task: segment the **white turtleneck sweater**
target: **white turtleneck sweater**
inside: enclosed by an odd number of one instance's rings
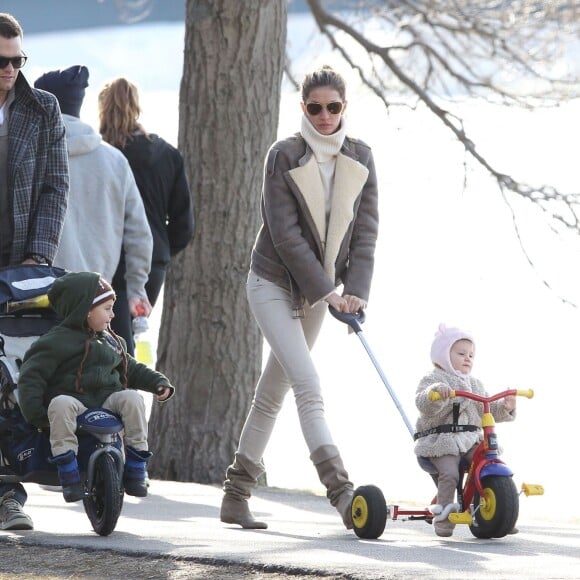
[[[334,184],[334,179],[336,162],[336,158],[343,144],[346,133],[346,126],[344,117],[342,118],[339,130],[331,135],[324,135],[318,132],[304,113],[302,118],[301,127],[301,133],[303,137],[312,150],[315,158],[318,164],[320,174],[325,194],[325,202],[326,216],[327,224],[330,214]]]

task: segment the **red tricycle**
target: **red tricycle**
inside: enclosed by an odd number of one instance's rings
[[[357,489],[353,498],[352,511],[355,533],[362,538],[378,538],[383,532],[388,518],[395,520],[424,520],[429,522],[447,519],[456,524],[468,524],[474,537],[487,539],[504,537],[515,527],[519,512],[519,493],[523,493],[527,496],[544,494],[542,486],[534,484],[522,484],[522,490],[518,492],[512,478],[514,472],[500,459],[494,419],[490,411],[490,403],[510,395],[533,398],[533,390],[509,389],[489,397],[485,397],[464,391],[452,391],[451,397],[464,397],[483,403],[484,411],[482,422],[484,438],[478,446],[469,465],[460,466],[460,475],[456,503],[443,507],[434,499],[430,507],[423,509],[402,509],[396,505],[387,505],[380,489],[374,486],[364,486]],[[428,458],[419,458],[420,466],[436,480],[436,471]],[[430,396],[435,401],[440,395],[434,391]]]
[[[525,390],[509,389],[487,397],[460,390],[452,391],[451,397],[465,397],[482,403],[484,407],[482,419],[483,439],[476,449],[471,464],[461,464],[456,503],[445,506],[438,505],[436,496],[429,507],[422,509],[403,509],[396,505],[387,505],[382,492],[378,487],[371,485],[361,486],[355,490],[352,506],[353,529],[359,538],[376,539],[383,533],[387,519],[398,520],[421,520],[431,523],[448,519],[455,524],[467,524],[475,537],[484,539],[504,537],[514,529],[519,513],[519,494],[523,492],[526,496],[543,494],[543,486],[535,484],[523,484],[519,493],[512,479],[513,472],[500,458],[494,418],[490,410],[490,403],[511,395],[532,398],[534,394],[532,389]],[[333,316],[351,327],[359,337],[397,407],[411,435],[414,436],[414,429],[404,412],[396,396],[363,335],[361,325],[365,318],[363,310],[355,314],[341,313],[331,308]],[[437,471],[428,458],[418,458],[421,468],[429,473],[437,485]],[[430,399],[435,400],[440,398],[439,392],[431,392]]]

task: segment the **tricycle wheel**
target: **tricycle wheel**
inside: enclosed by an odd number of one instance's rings
[[[85,510],[95,532],[103,536],[109,535],[114,530],[122,508],[123,492],[115,459],[108,453],[103,453],[96,459],[93,485],[88,491],[88,495],[83,501]]]
[[[484,493],[483,498],[476,491],[473,501],[475,511],[473,524],[469,528],[475,537],[486,539],[503,537],[509,533],[516,524],[519,512],[518,492],[511,477],[501,476],[487,476],[482,479],[482,485]]]
[[[358,487],[354,492],[351,508],[352,512],[353,528],[357,536],[366,539],[375,539],[381,536],[385,528],[387,517],[387,509],[385,499],[383,493],[378,487],[371,485]]]

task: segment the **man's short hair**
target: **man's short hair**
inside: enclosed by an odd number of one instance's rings
[[[23,38],[23,31],[18,21],[11,15],[7,13],[0,13],[0,36],[8,39],[18,37]]]

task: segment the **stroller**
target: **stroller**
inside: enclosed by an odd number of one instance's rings
[[[18,405],[18,382],[19,372],[25,352],[35,340],[60,321],[50,306],[47,293],[55,279],[67,273],[64,269],[43,265],[20,265],[0,269],[0,483],[34,482],[43,485],[60,486],[57,467],[49,461],[51,454],[49,434],[25,422]],[[77,419],[77,433],[79,442],[78,463],[85,492],[83,504],[93,528],[99,535],[109,535],[115,528],[123,503],[123,481],[124,460],[122,438],[123,425],[119,417],[104,409],[88,409]]]

